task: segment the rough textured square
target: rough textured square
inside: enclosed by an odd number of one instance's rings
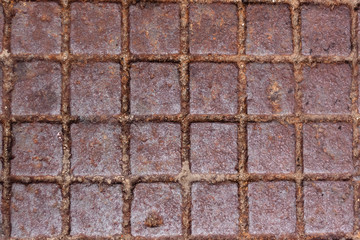
[[[350,97],[352,76],[351,75],[351,67],[347,64],[321,64],[316,65],[315,67],[311,67],[305,66],[303,70],[303,80],[300,84],[302,92],[302,105],[304,113],[313,114],[343,114],[350,113],[350,108],[351,102]]]
[[[12,133],[14,138],[12,148],[13,159],[11,161],[11,174],[18,175],[27,175],[31,176],[44,175],[56,175],[60,173],[62,164],[62,128],[60,124],[34,123],[26,123],[22,124],[14,124]]]
[[[12,18],[11,49],[12,53],[17,54],[58,54],[61,50],[61,35],[62,31],[60,13],[61,8],[56,2],[19,2],[14,7],[14,17]]]
[[[113,186],[106,185],[84,184],[75,184],[71,186],[71,215],[71,235],[102,236],[108,236],[122,233],[122,193],[120,185],[111,185]]]
[[[92,3],[76,2],[71,4],[71,23],[70,40],[71,52],[75,54],[119,54],[121,51],[121,5],[114,3]]]
[[[353,205],[353,189],[349,182],[337,182],[304,182],[304,207],[305,229],[305,233],[309,234],[322,233],[351,233],[353,229],[354,214]]]
[[[174,54],[179,52],[180,48],[180,13],[179,4],[144,3],[146,4],[130,5],[130,51],[136,54]]]
[[[190,66],[190,113],[195,114],[236,114],[238,106],[238,68],[233,64],[203,63],[192,63]]]
[[[122,154],[121,143],[121,131],[120,126],[113,124],[95,124],[83,122],[84,123],[75,124],[71,125],[72,151],[72,156],[71,161],[73,174],[82,176],[87,175],[100,175],[105,176],[120,175],[121,173]]]
[[[191,212],[192,226],[192,234],[197,236],[201,235],[205,236],[214,235],[234,235],[238,234],[239,209],[238,208],[238,189],[237,184],[231,183],[215,184],[215,185],[204,183],[194,183],[192,186],[192,208]]]
[[[249,200],[249,230],[250,234],[273,234],[277,236],[283,234],[290,234],[295,232],[296,226],[296,210],[295,183],[291,182],[255,182],[249,184],[248,194]]]
[[[180,84],[178,68],[177,64],[165,63],[153,63],[142,62],[138,63],[132,64],[130,72],[130,79],[131,77],[130,85],[131,113],[140,115],[161,114],[175,114],[179,113],[181,108],[180,104],[181,100],[180,91]]]
[[[139,123],[131,125],[130,134],[131,138],[130,143],[130,161],[132,174],[138,175],[161,174],[176,174],[180,172],[181,168],[180,145],[181,147],[181,130],[179,124],[169,123]]]
[[[293,69],[290,64],[273,64],[265,63],[261,64],[257,63],[251,63],[246,66],[247,90],[247,110],[248,114],[294,114],[295,99],[294,101],[295,83]]]
[[[27,185],[19,184],[13,184],[12,188],[11,207],[11,236],[16,238],[47,237],[58,236],[61,232],[61,215],[60,211],[61,207],[61,193],[59,187],[54,184],[31,184]]]
[[[302,6],[301,7],[301,15],[302,53],[306,55],[337,55],[346,56],[350,54],[351,50],[351,44],[350,39],[351,35],[350,30],[351,25],[350,10],[346,5],[331,6],[307,4]]]
[[[247,129],[248,137],[248,171],[254,173],[287,173],[294,172],[295,168],[295,129],[293,125],[282,124],[277,122],[270,122],[268,123],[249,123]]]
[[[353,169],[352,152],[352,128],[351,124],[343,123],[315,123],[311,124],[305,124],[303,128],[303,143],[304,173],[352,173]]]
[[[199,173],[236,173],[237,171],[238,160],[237,149],[237,124],[209,123],[193,123],[191,126],[191,150],[190,159],[192,172]]]
[[[292,54],[293,47],[292,46],[292,31],[290,11],[289,6],[285,4],[250,4],[246,6],[246,31],[247,35],[246,40],[246,53],[249,54],[265,55],[272,54]]]
[[[180,236],[182,232],[181,229],[182,224],[181,219],[182,215],[181,210],[181,191],[179,185],[172,183],[141,183],[136,185],[134,192],[134,197],[131,208],[131,232],[133,236],[138,237],[138,236],[145,237],[159,237]]]
[[[12,114],[19,115],[51,114],[52,115],[60,114],[61,100],[61,86],[62,82],[61,77],[61,68],[60,64],[53,62],[36,61],[34,62],[20,62],[15,65],[15,75],[16,79],[12,93]]]
[[[120,113],[121,105],[121,84],[120,65],[115,63],[103,62],[73,65],[70,77],[71,99],[71,111],[73,115],[87,116],[94,115],[112,115]]]
[[[238,25],[237,8],[235,4],[229,4],[213,3],[211,4],[190,4],[189,13],[189,34],[190,40],[189,45],[191,54],[237,54],[237,35]]]

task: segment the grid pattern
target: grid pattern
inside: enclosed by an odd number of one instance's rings
[[[229,218],[238,223],[234,227],[231,220],[225,227],[214,227],[213,237],[234,239],[269,238],[282,233],[283,238],[312,239],[319,237],[347,238],[351,239],[359,236],[358,177],[359,112],[358,99],[358,41],[357,28],[358,22],[357,1],[338,0],[331,7],[342,4],[349,9],[351,25],[350,38],[351,53],[334,47],[335,54],[328,55],[321,52],[315,56],[304,52],[302,12],[310,2],[328,5],[329,1],[316,0],[246,1],[228,0],[208,1],[166,0],[152,1],[160,4],[173,3],[179,7],[180,49],[170,44],[165,46],[171,54],[157,53],[149,54],[146,49],[138,49],[131,45],[130,9],[137,1],[101,1],[118,4],[121,8],[121,35],[114,41],[120,41],[121,54],[117,45],[105,53],[80,52],[74,55],[71,50],[71,8],[73,1],[61,0],[58,13],[61,18],[61,48],[52,52],[33,49],[24,43],[19,45],[32,53],[23,53],[17,51],[11,37],[14,27],[14,2],[2,1],[5,22],[1,59],[3,71],[3,112],[1,119],[3,126],[2,209],[3,236],[8,237],[21,237],[12,225],[12,203],[21,201],[21,197],[16,198],[16,193],[24,191],[21,187],[32,183],[50,185],[48,191],[53,191],[51,196],[43,195],[54,201],[60,200],[60,211],[61,226],[43,230],[52,232],[55,238],[77,238],[70,233],[78,234],[71,224],[76,219],[71,216],[72,202],[87,201],[91,204],[91,199],[77,199],[73,191],[86,195],[105,191],[116,204],[121,199],[118,205],[123,209],[110,209],[121,216],[121,233],[109,232],[117,239],[132,239],[139,229],[133,230],[132,211],[143,211],[135,208],[141,205],[142,190],[151,196],[160,190],[171,198],[177,194],[181,194],[181,204],[175,198],[171,204],[179,206],[181,227],[172,230],[176,234],[171,238],[195,239],[208,238],[207,222],[199,216],[203,210],[195,208],[196,203],[210,200],[216,206],[223,197],[239,211],[234,215],[232,209],[220,209]],[[71,73],[74,65],[84,63],[108,62],[120,64],[121,90],[121,108],[118,114],[109,114],[100,112],[95,116],[72,116]],[[134,115],[130,92],[131,88],[131,68],[139,62],[166,63],[176,65],[179,70],[181,100],[179,114],[164,114],[161,109],[153,109],[161,114]],[[61,80],[61,107],[60,114],[51,115],[51,110],[41,115],[20,115],[14,115],[14,84],[16,76],[17,62],[31,62],[35,60],[51,61],[60,64]],[[149,122],[153,123],[150,132],[161,134],[163,124],[179,124],[181,171],[176,175],[171,165],[166,173],[145,175],[133,174],[130,155],[133,126],[141,126]],[[193,63],[210,63],[235,64],[237,71],[237,100],[235,113],[218,113],[192,114],[191,68]],[[121,134],[112,136],[121,140],[121,162],[119,168],[107,169],[114,172],[105,176],[90,170],[76,175],[72,173],[72,159],[75,142],[73,138],[74,126],[84,122],[102,129],[101,124],[121,127]],[[350,64],[351,81],[349,109],[329,114],[321,113],[312,114],[304,111],[303,73],[306,68],[323,64]],[[236,173],[212,173],[205,168],[194,173],[191,169],[191,125],[212,122],[237,126]],[[246,98],[249,64],[290,64],[295,82],[293,109],[281,114],[276,110],[283,104],[275,101],[269,114],[250,114]],[[307,126],[331,123],[344,124],[340,129],[350,126],[349,132],[352,137],[352,147],[351,166],[341,166],[345,173],[330,171],[312,171],[304,166],[306,160],[303,148]],[[13,174],[16,161],[14,135],[18,126],[26,127],[26,123],[35,124],[61,125],[61,135],[46,134],[45,139],[60,139],[62,146],[62,166],[54,169],[40,168],[39,172],[30,172],[25,166],[19,170],[21,174]],[[281,50],[274,49],[264,54],[255,52],[246,54],[247,34],[250,26],[246,26],[248,6],[260,3],[269,6],[287,4],[290,10],[291,31],[292,41]],[[219,48],[215,54],[210,54],[213,41],[209,43],[210,49],[197,49],[191,42],[189,31],[191,24],[191,6],[198,3],[209,4],[223,3],[226,10],[234,8],[236,12],[236,50],[229,48]],[[248,153],[249,125],[275,123],[269,130],[278,128],[279,135],[293,131],[295,143],[294,147],[293,168],[265,172],[248,168]],[[332,197],[332,188],[342,192],[348,188],[353,199],[343,201],[353,204],[348,210],[354,210],[354,222],[351,231],[346,226],[333,233],[328,229],[307,228],[305,219],[308,213],[304,201],[319,189]],[[296,215],[294,226],[288,223],[284,229],[296,228],[293,233],[275,231],[270,228],[265,230],[251,223],[253,216],[249,209],[259,207],[251,199],[268,197],[269,202],[276,201],[276,195],[265,191],[268,186],[271,191],[289,189],[284,198],[289,202],[295,196],[296,207],[283,211],[290,216]],[[145,224],[149,226],[159,226],[162,220],[154,212]],[[106,190],[97,189],[93,184],[90,192],[81,186],[90,183],[104,185]],[[329,131],[331,135],[337,133],[325,125],[321,131]],[[109,208],[114,205],[102,198],[102,203]],[[93,233],[109,235],[98,229],[84,235]],[[236,195],[231,195],[234,185],[238,186]],[[148,231],[145,236],[156,236],[155,232]],[[86,140],[97,133],[81,136]],[[59,193],[50,183],[60,186]],[[215,190],[211,184],[222,183]],[[282,130],[280,126],[289,126],[290,130]],[[146,190],[146,183],[151,183],[151,189]],[[330,181],[335,183],[330,186],[325,184]],[[210,191],[211,197],[203,196]],[[201,194],[200,189],[207,189]],[[140,0],[139,5],[146,4]]]

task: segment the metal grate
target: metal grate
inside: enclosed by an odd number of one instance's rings
[[[354,239],[359,237],[359,227],[358,187],[358,172],[341,174],[304,174],[303,159],[303,124],[308,123],[333,122],[346,122],[352,124],[353,132],[352,157],[355,169],[358,164],[359,125],[358,98],[358,42],[357,27],[358,21],[357,10],[358,0],[339,0],[332,4],[346,4],[351,10],[351,54],[347,56],[304,56],[301,51],[301,32],[300,5],[310,3],[328,4],[333,1],[319,0],[310,1],[304,0],[250,0],[246,1],[236,0],[159,0],[150,2],[177,3],[180,7],[180,43],[181,49],[179,54],[134,54],[130,53],[129,27],[129,6],[135,2],[128,0],[106,0],[100,2],[111,2],[121,4],[121,43],[122,53],[117,55],[75,55],[70,52],[70,6],[73,1],[61,0],[61,23],[62,27],[61,54],[48,55],[16,54],[11,53],[10,45],[14,2],[2,0],[5,17],[3,51],[0,57],[3,64],[4,81],[3,88],[3,113],[0,118],[3,125],[3,172],[1,180],[3,185],[2,206],[4,237],[11,238],[11,191],[13,183],[55,183],[61,187],[62,203],[61,209],[62,223],[60,238],[71,239],[76,237],[70,236],[70,186],[75,183],[86,183],[121,184],[123,189],[123,210],[122,235],[115,235],[116,239],[133,239],[131,232],[131,206],[134,188],[138,183],[175,182],[181,184],[182,206],[182,236],[173,239],[208,239],[210,236],[191,236],[191,189],[194,182],[206,182],[213,183],[232,182],[238,184],[239,222],[239,232],[237,236],[226,236],[230,239],[265,239],[277,237],[271,234],[257,235],[249,234],[248,184],[252,182],[288,181],[296,183],[296,233],[282,236],[290,239],[341,238]],[[77,62],[113,62],[121,64],[121,114],[91,118],[72,116],[70,110],[70,73],[71,65]],[[110,177],[92,176],[72,176],[70,167],[71,151],[70,125],[82,121],[89,121],[96,124],[114,122],[121,126],[122,158],[122,175]],[[181,124],[181,172],[177,175],[159,175],[139,176],[130,174],[130,124],[138,122],[173,122]],[[60,176],[11,176],[12,142],[12,126],[16,123],[27,123],[36,122],[57,123],[62,125],[63,141],[62,171]],[[49,60],[61,63],[62,84],[61,115],[51,116],[47,115],[21,116],[12,114],[11,107],[15,62],[30,60]],[[169,62],[179,64],[181,95],[181,113],[173,115],[155,115],[139,116],[130,113],[130,64],[138,61],[151,62]],[[353,234],[305,234],[304,205],[304,181],[343,181],[352,183],[354,191],[354,202],[355,218]],[[238,43],[238,53],[234,55],[195,55],[189,53],[189,4],[194,3],[213,3],[216,2],[237,5],[238,27],[237,33]],[[318,63],[347,63],[351,65],[352,71],[351,96],[351,113],[337,115],[319,114],[305,114],[302,109],[300,83],[303,78],[302,67]],[[246,91],[246,63],[290,63],[294,66],[295,90],[295,114],[283,115],[275,115],[247,114]],[[190,114],[189,65],[194,62],[236,63],[238,69],[238,110],[236,114],[210,114],[206,115]],[[295,126],[296,168],[295,173],[277,174],[263,174],[249,173],[247,169],[247,123],[272,122],[270,121],[285,122]],[[209,122],[236,123],[238,127],[238,174],[195,174],[190,171],[190,124],[197,122]],[[245,6],[252,3],[280,4],[289,4],[291,14],[293,53],[289,55],[246,55],[245,50],[246,31],[245,16]],[[225,236],[211,236],[223,240]]]

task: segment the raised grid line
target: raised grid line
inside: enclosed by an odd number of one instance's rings
[[[318,63],[341,63],[345,62],[351,64],[353,61],[353,57],[351,53],[349,56],[328,56],[294,55],[253,55],[241,54],[231,55],[211,54],[205,55],[193,54],[189,55],[179,54],[144,54],[122,53],[118,55],[101,55],[93,54],[95,55],[75,54],[69,53],[68,55],[58,54],[43,55],[29,54],[15,54],[9,53],[14,61],[23,61],[44,60],[61,62],[65,57],[68,58],[71,63],[76,62],[111,62],[120,63],[122,59],[129,58],[129,63],[138,62],[171,62],[180,63],[181,59],[185,57],[191,62],[195,62],[242,63],[258,62],[265,63],[304,63],[312,65]],[[0,61],[4,61],[8,56],[4,55],[0,55]]]
[[[290,124],[300,123],[323,122],[345,122],[354,123],[360,119],[360,114],[327,115],[325,114],[302,114],[300,117],[295,114],[287,115],[272,115],[250,114],[219,115],[191,114],[185,117],[181,114],[171,115],[139,115],[119,114],[119,115],[79,117],[77,116],[68,116],[67,121],[72,124],[80,122],[101,123],[118,123],[116,122],[125,123],[148,122],[175,122],[179,123],[186,119],[189,123],[202,122],[238,122],[241,120],[247,122],[268,122],[273,121],[286,122]],[[10,118],[10,123],[30,123],[34,122],[53,123],[60,123],[64,120],[61,115],[25,116],[15,115]],[[3,114],[0,117],[0,122],[5,122],[6,118]]]
[[[189,115],[190,111],[189,74],[189,33],[188,31],[189,17],[188,0],[183,0],[180,5],[180,52],[182,55],[180,58],[180,74],[181,96],[181,117],[180,115],[181,124],[181,174],[180,181],[182,201],[182,209],[181,213],[182,215],[182,238],[188,239],[191,234],[191,183],[187,180],[190,173],[190,124],[186,118]]]
[[[63,153],[62,164],[62,169],[61,174],[62,180],[60,183],[62,198],[61,214],[62,220],[61,236],[63,237],[70,234],[70,175],[71,177],[70,169],[71,145],[70,128],[70,124],[69,120],[70,116],[70,90],[69,85],[70,63],[68,58],[70,50],[70,32],[69,34],[70,26],[70,8],[69,4],[67,0],[62,0],[61,5],[62,9],[61,13],[62,29],[61,50],[63,58],[61,62],[62,81],[61,102],[61,112],[62,134]]]
[[[12,185],[9,178],[11,169],[10,161],[12,157],[11,152],[12,132],[12,128],[10,119],[11,111],[11,99],[10,92],[12,88],[13,68],[14,64],[9,53],[10,48],[11,23],[9,20],[11,16],[12,6],[9,2],[4,2],[2,3],[4,10],[5,22],[4,26],[3,47],[3,51],[6,54],[0,54],[4,57],[3,62],[3,75],[4,73],[3,90],[4,94],[2,99],[4,107],[3,108],[4,113],[3,130],[3,157],[2,161],[3,165],[2,174],[3,181],[2,204],[2,231],[5,238],[10,238],[11,232],[11,221],[10,217],[11,199],[11,189]]]
[[[199,182],[215,183],[232,182],[236,183],[239,182],[260,182],[287,181],[291,181],[295,182],[300,180],[303,181],[357,181],[357,178],[350,173],[332,174],[301,174],[297,173],[261,174],[256,173],[234,174],[198,174],[190,173],[186,176],[186,180],[190,183]],[[169,183],[181,183],[184,179],[184,175],[180,173],[176,175],[143,175],[145,176],[135,175],[128,177],[121,175],[108,177],[102,176],[95,176],[91,175],[85,176],[72,176],[69,181],[69,184],[80,183],[109,184],[107,185],[116,184],[123,184],[152,183],[160,182]],[[34,183],[52,183],[57,184],[60,186],[64,184],[63,178],[60,176],[19,176],[13,175],[8,178],[9,183],[21,183],[25,184]],[[0,182],[5,183],[2,178]]]
[[[303,125],[302,123],[296,123],[295,126],[295,171],[297,176],[295,180],[296,188],[296,205],[296,233],[297,239],[302,239],[305,234],[304,211],[303,189],[304,171],[302,151],[303,147],[303,133],[302,129]],[[299,1],[294,1],[291,7],[291,16],[293,40],[293,52],[295,56],[301,56],[301,35],[300,12],[300,6]],[[299,83],[302,81],[302,67],[300,61],[293,63],[294,68],[295,90],[295,115],[301,119],[303,116],[301,104],[302,102]]]
[[[237,140],[238,160],[238,169],[239,179],[238,183],[239,222],[239,229],[238,240],[246,237],[249,230],[249,225],[248,214],[249,210],[247,198],[248,182],[244,179],[246,175],[247,171],[247,122],[241,116],[238,120],[238,136]],[[245,92],[246,92],[246,84],[247,86],[245,71],[246,73],[246,66],[244,61],[242,61],[237,63],[238,69],[238,115],[242,114],[242,115],[246,116],[247,109]],[[241,2],[237,3],[238,17],[238,56],[245,54],[245,50],[246,28],[245,24],[246,18],[245,5]]]
[[[359,113],[358,109],[359,93],[359,89],[358,76],[359,72],[358,63],[359,65],[358,50],[358,16],[356,7],[357,7],[355,1],[351,7],[351,40],[353,61],[352,62],[352,81],[350,98],[352,102],[351,106],[351,110],[353,118],[353,143],[352,150],[353,150],[352,154],[353,166],[356,172],[358,172],[358,153],[359,135],[358,128],[359,118],[354,116]],[[352,183],[354,195],[353,197],[354,217],[353,234],[358,236],[359,232],[359,227],[360,219],[358,210],[356,206],[356,202],[358,201],[358,197],[356,189],[357,183],[353,181]]]
[[[130,52],[129,48],[130,44],[129,35],[130,30],[129,19],[129,1],[125,0],[122,1],[121,16],[121,52],[124,53],[117,56],[120,57],[122,66],[121,75],[121,92],[122,90],[121,99],[122,97],[121,106],[121,112],[124,116],[128,116],[130,111],[130,97],[129,93],[130,85],[129,81],[130,79],[130,56]],[[133,194],[132,192],[134,187],[129,179],[130,171],[130,158],[129,154],[130,150],[130,127],[129,123],[120,121],[121,126],[122,162],[122,169],[124,177],[123,184],[123,215],[122,230],[124,238],[131,238],[131,203]]]

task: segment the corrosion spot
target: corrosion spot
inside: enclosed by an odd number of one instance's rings
[[[278,82],[276,81],[275,81],[270,85],[269,86],[267,90],[268,94],[268,98],[270,102],[272,108],[275,113],[277,113],[281,112],[280,102],[281,100],[281,87],[280,87]]]
[[[153,211],[149,213],[148,214],[145,220],[145,224],[147,227],[151,227],[151,228],[155,227],[159,227],[159,226],[163,225],[163,219],[158,212],[154,211]]]

